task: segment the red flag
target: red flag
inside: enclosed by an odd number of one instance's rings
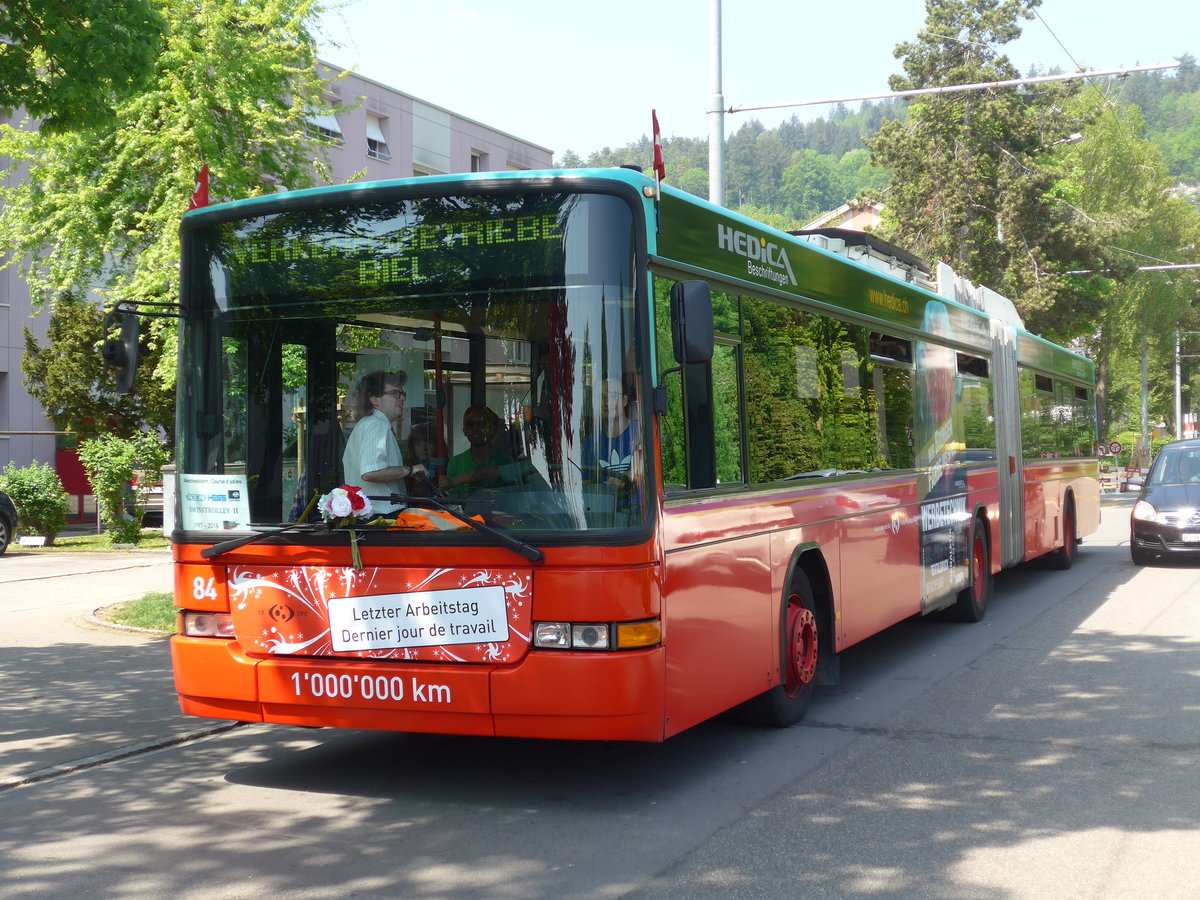
[[[656,110],[652,110],[653,138],[653,165],[657,181],[662,182],[665,178],[665,168],[662,151],[660,129],[656,114]]]
[[[209,201],[209,169],[206,163],[200,170],[196,178],[193,194],[189,206],[189,210],[197,209],[208,205]]]

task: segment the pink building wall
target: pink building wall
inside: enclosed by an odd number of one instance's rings
[[[356,74],[350,74],[331,84],[331,100],[354,108],[336,114],[343,140],[329,148],[332,181],[339,184],[365,168],[365,181],[411,177],[418,168],[431,172],[485,171],[550,168],[553,156],[552,150],[531,143]],[[10,460],[20,467],[35,462],[56,462],[54,426],[26,390],[21,369],[24,346],[23,328],[28,326],[44,346],[49,314],[43,311],[34,317],[29,291],[14,267],[0,272],[0,468]],[[391,159],[368,157],[368,113],[379,117]],[[331,76],[342,70],[323,66]],[[11,121],[20,121],[24,117],[18,110]]]

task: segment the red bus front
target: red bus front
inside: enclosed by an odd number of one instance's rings
[[[207,208],[185,218],[178,423],[179,497],[175,551],[180,633],[171,641],[177,689],[186,714],[305,725],[567,738],[662,740],[665,733],[659,548],[655,539],[654,461],[644,452],[654,423],[650,409],[643,197],[629,177],[535,187],[516,179],[414,180],[354,191],[315,191]],[[354,498],[369,500],[369,512],[337,506]]]

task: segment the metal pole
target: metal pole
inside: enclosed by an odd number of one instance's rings
[[[1145,466],[1145,461],[1148,457],[1147,450],[1149,443],[1148,399],[1148,337],[1144,337],[1141,358],[1141,414],[1139,438],[1131,462],[1134,467],[1141,468]]]
[[[711,50],[710,65],[712,77],[712,92],[709,104],[710,127],[709,148],[709,200],[715,204],[724,205],[724,100],[722,90],[721,55],[721,0],[711,0]]]
[[[1175,407],[1174,436],[1178,438],[1182,437],[1182,412],[1181,389],[1181,363],[1180,332],[1176,328],[1175,335],[1175,358],[1174,362],[1175,386],[1175,393],[1174,397]]]

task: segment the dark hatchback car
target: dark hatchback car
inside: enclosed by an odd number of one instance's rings
[[[9,496],[4,492],[0,490],[0,556],[4,553],[13,539],[16,531],[16,524],[17,518],[15,509]]]
[[[1133,562],[1139,565],[1148,563],[1158,556],[1193,555],[1200,559],[1200,440],[1183,440],[1163,445],[1151,466],[1132,511],[1130,549]]]

